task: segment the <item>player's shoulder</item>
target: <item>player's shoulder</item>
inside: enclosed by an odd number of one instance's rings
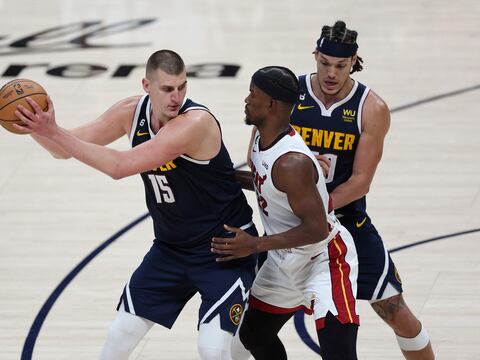
[[[142,96],[138,95],[139,96],[132,96],[118,101],[112,105],[102,114],[100,118],[108,121],[119,122],[123,123],[129,126],[133,118],[135,111],[136,107]]]
[[[300,173],[307,172],[311,170],[312,159],[306,154],[302,152],[292,148],[291,151],[288,151],[278,157],[274,164],[274,169],[282,173],[289,174],[295,174],[296,177]]]
[[[303,152],[291,151],[280,156],[275,162],[272,169],[272,180],[277,188],[282,191],[287,193],[297,190],[317,176],[314,163],[311,158]]]
[[[142,98],[144,96],[140,95],[135,95],[119,100],[111,107],[120,110],[127,111],[131,111],[135,109]]]
[[[362,131],[369,129],[386,133],[390,125],[390,112],[389,108],[387,104],[377,93],[372,90],[370,90],[367,96],[363,107],[362,122]]]
[[[136,95],[138,96],[133,96],[120,100],[115,103],[107,110],[105,114],[111,116],[117,117],[121,119],[126,119],[131,120],[135,112],[137,105],[142,97],[141,95]]]
[[[389,108],[386,102],[374,91],[370,89],[370,90],[365,100],[364,108],[367,110],[375,112],[389,112]]]
[[[192,102],[190,106],[188,107],[186,111],[178,115],[177,118],[180,122],[183,119],[188,119],[188,122],[185,123],[192,126],[210,125],[215,123],[215,118],[212,114],[207,107]]]

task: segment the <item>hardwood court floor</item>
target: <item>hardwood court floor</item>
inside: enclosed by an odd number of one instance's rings
[[[117,100],[141,92],[142,69],[127,66],[142,65],[152,51],[168,47],[181,53],[192,71],[202,64],[229,64],[241,67],[232,77],[216,77],[218,66],[205,69],[189,80],[189,97],[209,106],[221,122],[226,143],[236,164],[243,162],[250,129],[243,124],[243,105],[251,74],[260,67],[274,64],[287,66],[299,74],[316,71],[311,53],[322,26],[341,18],[359,32],[359,53],[365,61],[363,71],[355,77],[379,93],[394,111],[382,161],[368,197],[369,212],[389,249],[432,238],[480,228],[480,123],[477,116],[480,93],[479,3],[473,0],[388,2],[375,0],[322,2],[274,0],[233,2],[216,0],[202,1],[47,1],[0,1],[0,69],[2,85],[13,77],[4,76],[29,65],[14,77],[31,78],[43,84],[53,98],[59,123],[68,129],[94,118]],[[142,221],[93,258],[62,292],[53,292],[67,274],[101,243],[146,212],[140,177],[114,181],[74,161],[55,161],[28,137],[0,132],[0,359],[32,359],[97,359],[123,285],[152,242],[151,220]],[[394,252],[393,256],[403,280],[407,302],[428,329],[438,360],[479,360],[480,279],[480,233],[474,231]],[[171,332],[156,326],[135,351],[133,359],[196,359],[197,297],[186,308]],[[363,301],[357,353],[361,359],[402,359],[392,333]],[[291,359],[319,358],[300,339],[292,321],[281,332]],[[45,302],[52,305],[41,326],[31,327]],[[129,147],[125,138],[112,146],[119,148]],[[415,105],[419,101],[443,94],[447,96]],[[307,328],[312,331],[312,320],[306,318]],[[455,95],[448,95],[456,90],[466,90]],[[252,207],[255,199],[248,194]]]

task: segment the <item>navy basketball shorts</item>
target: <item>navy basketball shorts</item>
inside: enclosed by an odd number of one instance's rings
[[[252,256],[223,263],[216,262],[217,255],[211,252],[211,239],[206,239],[205,244],[192,249],[183,249],[158,241],[153,245],[138,268],[134,271],[123,291],[119,305],[123,302],[125,310],[130,313],[147,319],[166,327],[171,328],[186,303],[198,292],[201,298],[197,328],[203,323],[207,323],[219,314],[221,329],[234,334],[237,330],[255,274],[256,256]],[[244,230],[252,235],[257,236],[257,232],[254,225]],[[217,236],[225,237],[234,236],[230,233],[224,233]]]
[[[349,231],[353,238],[356,246],[358,256],[359,266],[357,299],[367,300],[374,302],[385,299],[403,292],[401,280],[394,263],[379,234],[368,216],[364,215],[359,217],[342,216],[338,217],[342,225]]]

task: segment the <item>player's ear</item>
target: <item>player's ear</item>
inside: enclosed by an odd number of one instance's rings
[[[270,99],[269,108],[272,109],[273,109],[276,104],[277,104],[277,100],[272,98]]]
[[[357,61],[357,54],[356,54],[352,56],[352,65],[350,66],[354,67],[353,66]]]
[[[149,93],[150,81],[148,79],[144,78],[142,80],[142,86],[145,92],[148,93]]]

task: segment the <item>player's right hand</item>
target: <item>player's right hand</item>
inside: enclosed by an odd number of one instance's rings
[[[25,125],[14,124],[13,126],[18,130],[36,134],[40,136],[50,137],[58,127],[55,120],[55,114],[53,104],[49,96],[47,96],[48,109],[44,112],[37,103],[28,96],[26,100],[32,108],[33,112],[21,105],[18,105],[15,114]]]
[[[322,169],[324,177],[326,178],[328,175],[331,164],[331,161],[324,155],[315,155],[315,157],[317,160]]]
[[[259,239],[250,235],[242,229],[225,225],[224,228],[228,231],[236,235],[233,237],[225,238],[213,237],[211,244],[211,251],[221,256],[216,259],[219,262],[223,262],[251,255],[257,251],[256,247]]]

